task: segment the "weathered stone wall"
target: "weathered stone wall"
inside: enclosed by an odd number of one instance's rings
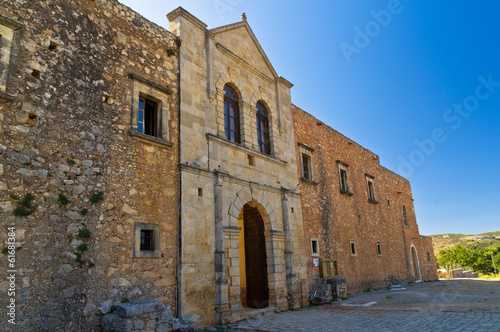
[[[24,331],[96,330],[99,323],[98,313],[108,311],[112,302],[145,298],[158,300],[175,308],[176,284],[178,175],[176,166],[178,155],[178,69],[177,56],[167,54],[177,50],[173,34],[155,25],[115,0],[33,1],[2,0],[0,14],[21,23],[22,27],[15,31],[4,93],[13,97],[0,103],[0,216],[2,227],[0,238],[3,247],[8,235],[4,226],[14,226],[16,230],[16,326]],[[134,83],[133,79],[150,84],[151,90],[144,93],[153,95],[160,89],[168,95],[161,105],[166,125],[162,130],[168,136],[152,140],[128,133],[135,130],[132,112],[137,105],[133,90]],[[159,224],[159,258],[133,258],[135,222]],[[34,212],[27,216],[17,216],[14,211],[27,194],[33,195]],[[6,268],[0,270],[1,316],[6,318],[7,289]],[[78,232],[84,229],[90,230],[90,238],[79,237]],[[1,320],[0,330],[11,329],[6,319]],[[92,203],[92,196],[101,192],[102,199]],[[1,255],[3,268],[8,256]],[[23,210],[31,211],[28,203]]]
[[[183,40],[180,56],[181,62],[181,141],[190,144],[182,144],[180,157],[182,202],[182,254],[180,290],[182,300],[180,305],[183,316],[200,314],[199,326],[244,318],[245,314],[240,299],[240,286],[238,242],[238,217],[244,205],[248,203],[259,210],[264,221],[269,285],[269,305],[281,309],[289,308],[296,299],[290,300],[292,293],[297,296],[300,279],[306,281],[302,219],[299,196],[288,190],[297,186],[290,93],[291,84],[276,74],[246,21],[208,30],[205,24],[181,8],[169,13],[170,30]],[[224,132],[224,87],[228,83],[238,94],[240,115],[241,143],[228,142]],[[257,101],[265,103],[270,114],[271,156],[261,153],[258,147],[256,121]],[[285,217],[288,221],[291,250],[286,254]],[[287,267],[293,265],[294,276],[287,278]],[[289,197],[284,204],[282,186]]]
[[[413,205],[410,185],[407,180],[380,166],[378,156],[349,139],[304,111],[293,105],[293,114],[295,137],[297,147],[297,160],[301,161],[301,143],[306,145],[312,160],[313,181],[301,179],[302,208],[307,257],[309,285],[313,284],[314,279],[319,277],[319,267],[313,266],[313,259],[310,242],[311,236],[319,239],[319,258],[337,260],[339,275],[346,275],[349,292],[355,292],[377,287],[393,282],[414,280],[410,249],[412,245],[417,249],[421,275],[424,280],[432,280],[437,278],[432,249],[432,243],[429,238],[419,235]],[[338,161],[344,162],[348,177],[349,193],[340,193]],[[365,173],[373,176],[376,203],[369,202]],[[403,225],[403,203],[407,208],[408,226]],[[351,240],[355,243],[356,255],[351,255]],[[377,250],[377,243],[380,243],[381,255]],[[430,253],[430,262],[427,261],[427,253]],[[299,177],[302,167],[298,168]]]

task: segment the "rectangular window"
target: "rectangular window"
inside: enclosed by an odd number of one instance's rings
[[[350,241],[350,245],[351,253],[352,256],[356,256],[357,254],[356,250],[355,241]]]
[[[430,262],[431,262],[431,257],[429,252],[427,252],[427,261]]]
[[[0,103],[5,103],[11,101],[13,97],[13,95],[7,93],[7,80],[9,67],[11,60],[12,51],[14,47],[15,36],[18,29],[22,27],[22,24],[5,16],[0,14]]]
[[[378,242],[376,244],[377,251],[377,255],[380,256],[382,255],[381,248],[381,244],[382,243]]]
[[[309,156],[302,154],[302,167],[303,175],[302,173],[303,178],[309,179]]]
[[[391,208],[391,202],[389,198],[386,198],[387,206],[389,208]]]
[[[352,193],[350,193],[348,181],[348,176],[347,169],[349,165],[337,159],[336,163],[337,163],[339,179],[339,184],[340,192],[343,194],[352,195]]]
[[[349,192],[348,184],[347,179],[347,171],[344,169],[340,169],[340,190],[343,192]]]
[[[139,101],[138,118],[138,132],[141,133],[152,136],[158,136],[159,130],[158,111],[158,104],[154,101],[145,97],[140,97]]]
[[[312,240],[311,243],[311,249],[313,254],[317,254],[319,253],[318,248],[318,240]]]
[[[374,177],[368,174],[365,174],[366,181],[367,185],[368,201],[371,203],[378,203],[376,200],[375,196],[374,185],[373,181]]]
[[[168,97],[172,92],[169,88],[161,86],[154,82],[134,74],[129,74],[132,84],[132,110],[131,114],[132,118],[132,125],[129,131],[129,136],[133,139],[143,142],[153,144],[162,147],[169,147],[173,145],[169,140],[169,124],[170,116],[168,108]]]
[[[144,257],[159,257],[159,241],[160,237],[159,230],[159,224],[149,223],[135,222],[134,239],[134,253],[133,257],[139,258]]]
[[[140,233],[140,250],[143,251],[153,251],[154,249],[154,231],[152,230],[141,230]]]

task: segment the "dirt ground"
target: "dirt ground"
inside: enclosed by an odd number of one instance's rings
[[[440,281],[430,282],[423,282],[415,284],[405,285],[401,285],[404,289],[394,288],[391,290],[381,290],[351,295],[346,302],[353,305],[377,302],[369,307],[377,307],[377,309],[398,310],[415,310],[438,311],[468,312],[471,311],[500,311],[500,279],[445,279]],[[338,309],[344,307],[342,302],[338,302],[335,306]]]

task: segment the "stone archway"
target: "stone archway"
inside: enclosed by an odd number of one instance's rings
[[[415,281],[417,281],[421,280],[420,270],[418,258],[418,255],[415,247],[412,244],[411,248],[411,252],[412,260],[413,270]]]
[[[241,303],[244,307],[255,308],[263,308],[269,306],[269,292],[266,248],[263,219],[258,209],[247,203],[243,207],[240,213],[237,227],[241,228],[238,241],[240,280],[240,295]]]
[[[229,220],[224,229],[224,252],[229,253],[226,257],[227,267],[228,293],[227,295],[232,318],[241,319],[246,317],[244,306],[248,306],[240,292],[241,288],[240,281],[246,277],[246,269],[244,277],[240,272],[244,263],[244,255],[240,255],[240,234],[244,234],[245,228],[243,215],[253,215],[256,220],[257,218],[259,243],[265,242],[263,246],[266,255],[264,264],[258,263],[266,267],[267,283],[268,287],[267,302],[261,303],[261,307],[265,306],[287,309],[287,292],[285,258],[285,232],[277,229],[277,221],[276,212],[271,204],[266,192],[252,188],[240,190],[233,201],[229,206],[228,212]]]

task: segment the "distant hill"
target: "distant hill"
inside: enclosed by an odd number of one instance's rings
[[[458,244],[469,247],[470,246],[478,246],[484,248],[495,248],[500,247],[500,231],[494,231],[496,232],[491,232],[474,235],[460,234],[440,234],[431,236],[433,241],[434,251],[436,257],[438,256],[440,251],[447,248],[453,247]]]

